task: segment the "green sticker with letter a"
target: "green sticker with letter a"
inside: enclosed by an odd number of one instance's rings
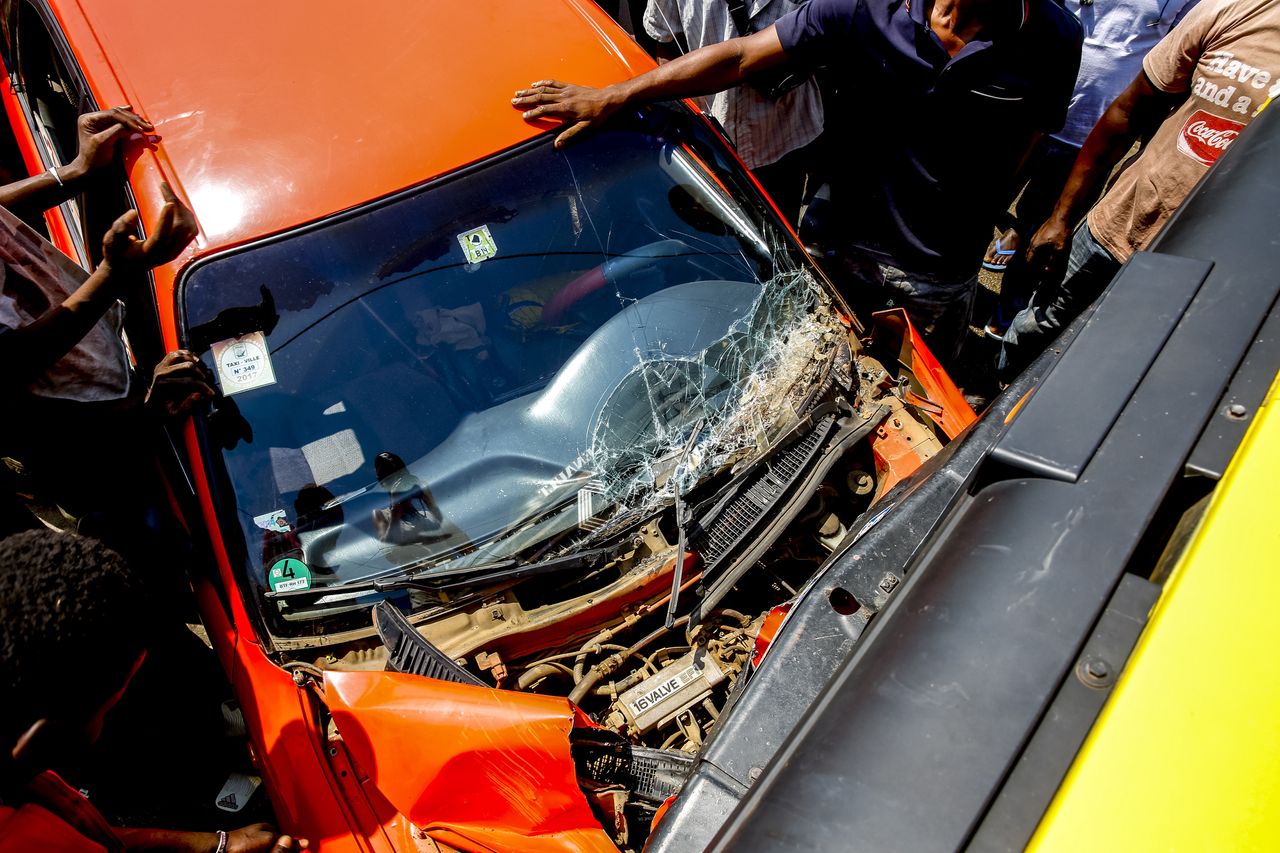
[[[272,592],[283,592],[310,589],[312,582],[311,570],[301,561],[295,558],[285,558],[273,563],[268,572],[268,584]]]

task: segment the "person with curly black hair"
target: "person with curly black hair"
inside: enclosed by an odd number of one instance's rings
[[[144,659],[151,626],[147,592],[140,578],[121,557],[94,539],[49,531],[28,531],[0,542],[0,853],[27,853],[34,850],[70,853],[139,850],[209,853],[263,853],[296,849],[294,840],[261,823],[235,830],[204,833],[153,829],[115,829],[83,796],[65,783],[51,768],[65,766],[96,741],[108,712],[119,702]]]
[[[56,742],[76,747],[68,733],[82,731],[93,739],[102,724],[93,714],[125,684],[140,663],[146,647],[145,589],[121,558],[95,540],[77,536],[31,531],[0,541],[0,689],[6,694],[0,733],[11,742],[22,738],[33,727],[59,726]],[[72,709],[86,713],[84,717],[67,716]],[[92,659],[93,666],[76,665]]]

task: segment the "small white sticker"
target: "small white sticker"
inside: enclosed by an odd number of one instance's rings
[[[223,393],[228,396],[270,385],[276,381],[265,337],[262,332],[254,332],[247,335],[218,342],[212,345],[212,353]]]
[[[256,526],[261,529],[274,532],[289,532],[291,528],[286,516],[286,511],[282,509],[254,517],[253,521]]]
[[[487,225],[457,235],[457,239],[469,264],[477,264],[497,256],[497,246]]]

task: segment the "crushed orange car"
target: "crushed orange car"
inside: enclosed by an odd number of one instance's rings
[[[201,235],[184,256],[153,277],[153,347],[193,349],[217,379],[221,395],[180,437],[174,505],[209,554],[191,570],[203,619],[243,711],[255,760],[281,826],[326,851],[639,849],[720,723],[752,690],[752,675],[787,632],[786,605],[813,589],[836,552],[881,517],[898,489],[974,416],[902,317],[858,323],[714,127],[687,103],[660,104],[619,115],[608,129],[556,151],[550,127],[527,124],[509,104],[510,92],[542,73],[603,85],[650,67],[650,60],[597,8],[583,0],[536,4],[260,4],[20,0],[4,35],[6,72],[25,84],[0,93],[30,170],[59,162],[60,120],[86,106],[128,103],[154,123],[160,139],[130,146],[119,189],[151,222],[166,180],[196,213]],[[84,227],[72,205],[49,215],[50,236],[67,253],[88,262]]]

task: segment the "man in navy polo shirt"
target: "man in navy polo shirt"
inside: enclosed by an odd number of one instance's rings
[[[710,94],[787,62],[800,69],[828,68],[839,97],[826,111],[832,138],[832,204],[840,228],[837,274],[848,273],[844,294],[860,309],[904,306],[942,360],[954,358],[965,331],[978,279],[973,273],[989,242],[993,222],[1008,200],[1017,166],[1039,133],[1056,131],[1062,125],[1079,65],[1082,37],[1079,22],[1053,0],[812,0],[763,31],[702,48],[628,81],[596,89],[546,79],[517,92],[512,104],[525,108],[525,119],[559,118],[567,125],[555,141],[558,147],[628,104]]]

